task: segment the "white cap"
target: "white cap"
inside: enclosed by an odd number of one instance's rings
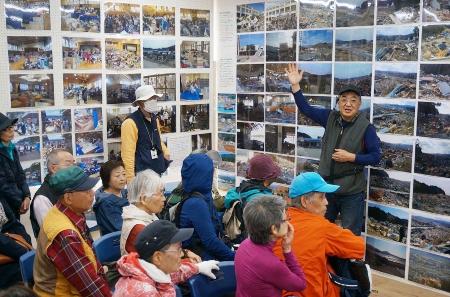
[[[145,101],[152,98],[152,97],[156,97],[160,98],[164,95],[162,94],[157,94],[154,89],[153,86],[149,85],[143,85],[139,87],[138,87],[135,92],[136,99],[132,103],[133,106],[136,106],[136,102],[141,101]]]

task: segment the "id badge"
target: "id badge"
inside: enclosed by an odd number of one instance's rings
[[[153,159],[157,159],[158,157],[157,151],[154,147],[150,152],[151,152],[151,158]]]

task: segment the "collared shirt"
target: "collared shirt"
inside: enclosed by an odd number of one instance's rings
[[[74,230],[64,230],[58,234],[50,245],[47,250],[47,255],[57,268],[64,276],[79,292],[82,296],[103,297],[111,296],[111,292],[107,283],[104,277],[102,265],[97,261],[97,271],[83,250],[82,240]],[[92,248],[92,239],[84,215],[78,215],[58,201],[55,206],[60,211],[68,217],[70,221],[74,224],[88,245]]]
[[[0,148],[4,148],[8,155],[8,157],[12,160],[14,160],[14,156],[13,151],[15,147],[14,143],[10,141],[8,145],[4,145],[0,140]]]

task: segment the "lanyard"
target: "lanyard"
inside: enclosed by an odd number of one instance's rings
[[[150,133],[145,122],[146,120],[144,116],[141,117],[143,117],[144,125],[145,128],[148,136],[151,142],[152,148],[152,149],[155,148],[154,141],[154,139],[153,130],[151,134]],[[152,117],[151,120],[153,120]]]

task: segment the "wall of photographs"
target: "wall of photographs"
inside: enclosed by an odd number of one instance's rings
[[[336,96],[345,84],[355,84],[361,88],[364,96],[361,111],[372,121],[382,141],[383,156],[380,167],[368,169],[368,199],[365,232],[367,247],[366,258],[374,270],[441,291],[450,292],[450,32],[450,3],[446,0],[341,0],[337,1],[283,0],[231,1],[219,4],[218,13],[220,27],[218,40],[223,43],[218,50],[219,72],[225,77],[235,77],[227,83],[218,83],[218,147],[225,157],[219,176],[219,187],[223,192],[239,183],[245,176],[248,160],[256,154],[269,154],[280,166],[283,172],[278,182],[288,185],[297,173],[317,170],[324,129],[298,112],[284,70],[288,63],[296,63],[305,72],[301,86],[310,104],[325,108],[335,107]],[[234,27],[225,22],[225,18],[231,18]]]
[[[211,148],[212,138],[210,120],[211,78],[211,18],[212,0],[177,1],[173,0],[159,1],[36,0],[0,0],[0,40],[3,45],[0,50],[0,100],[1,111],[19,119],[16,131],[15,142],[30,185],[39,185],[46,173],[45,155],[53,148],[65,148],[73,152],[81,166],[91,174],[98,174],[101,163],[108,159],[114,159],[120,156],[120,127],[122,122],[133,109],[130,103],[135,100],[134,91],[142,84],[152,84],[163,96],[158,104],[161,109],[158,114],[164,139],[175,139],[182,136],[194,150],[202,147]],[[180,171],[173,168],[172,173]]]

